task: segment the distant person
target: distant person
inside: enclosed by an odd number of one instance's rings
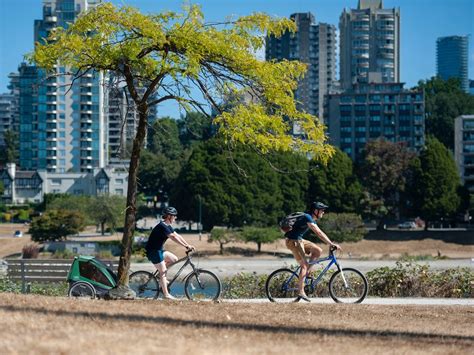
[[[150,235],[145,248],[147,257],[155,266],[159,272],[160,276],[159,280],[163,294],[165,299],[176,299],[169,292],[167,285],[169,284],[166,276],[168,267],[175,263],[179,259],[174,254],[163,249],[164,244],[168,238],[181,245],[187,249],[185,250],[195,250],[194,246],[188,244],[184,238],[173,229],[172,224],[175,220],[177,216],[177,210],[173,207],[165,207],[162,221],[154,227]]]
[[[315,233],[317,237],[330,246],[334,246],[337,250],[341,250],[340,246],[330,241],[326,234],[320,229],[315,220],[322,218],[328,206],[320,202],[313,202],[310,207],[310,210],[301,217],[296,220],[291,229],[291,230],[285,233],[286,241],[286,246],[292,253],[298,263],[301,267],[300,271],[298,287],[299,291],[299,298],[305,301],[310,302],[304,290],[304,281],[310,270],[309,264],[306,258],[307,253],[310,257],[310,263],[320,257],[322,250],[319,246],[307,240],[302,239],[304,235],[309,229]]]

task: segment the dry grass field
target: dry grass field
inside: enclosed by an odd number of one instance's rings
[[[126,354],[164,353],[191,354],[295,354],[306,353],[369,354],[471,354],[474,346],[474,308],[467,306],[389,306],[361,305],[281,304],[195,303],[187,301],[116,301],[84,300],[28,295],[19,295],[3,293],[0,297],[0,353],[5,354],[33,353],[38,354]]]

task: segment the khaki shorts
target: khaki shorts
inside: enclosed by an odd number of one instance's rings
[[[314,248],[318,248],[315,244],[309,241],[302,239],[303,240],[298,240],[286,239],[286,246],[293,254],[296,260],[300,265],[302,261],[305,261],[306,254],[310,254],[312,249]]]

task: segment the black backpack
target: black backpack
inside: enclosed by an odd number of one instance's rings
[[[286,216],[279,222],[280,230],[284,233],[291,231],[295,222],[304,217],[305,213],[303,212],[296,212],[290,214]]]

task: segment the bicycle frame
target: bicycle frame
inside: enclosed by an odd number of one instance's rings
[[[197,269],[191,259],[190,255],[186,255],[186,256],[178,260],[172,264],[167,267],[168,268],[169,268],[185,260],[187,261],[181,266],[181,267],[175,275],[172,280],[168,282],[168,289],[178,278],[186,266],[190,265],[191,266],[193,270],[189,273],[182,279],[184,279],[190,274],[194,272],[197,272]],[[154,277],[159,280],[160,279],[160,275],[158,270],[155,270],[153,274]]]
[[[305,283],[307,284],[308,279],[311,280],[310,286],[314,288],[320,281],[331,267],[335,264],[337,268],[341,273],[342,278],[345,286],[347,289],[348,285],[345,278],[340,265],[333,250],[330,250],[330,254],[324,258],[320,258],[308,263],[310,266],[322,263],[320,262],[330,261],[325,268],[321,271],[316,279],[305,277]],[[291,276],[284,284],[285,287],[290,283],[294,276]],[[302,266],[298,266],[296,270],[295,269],[295,274],[299,276],[299,273]]]

